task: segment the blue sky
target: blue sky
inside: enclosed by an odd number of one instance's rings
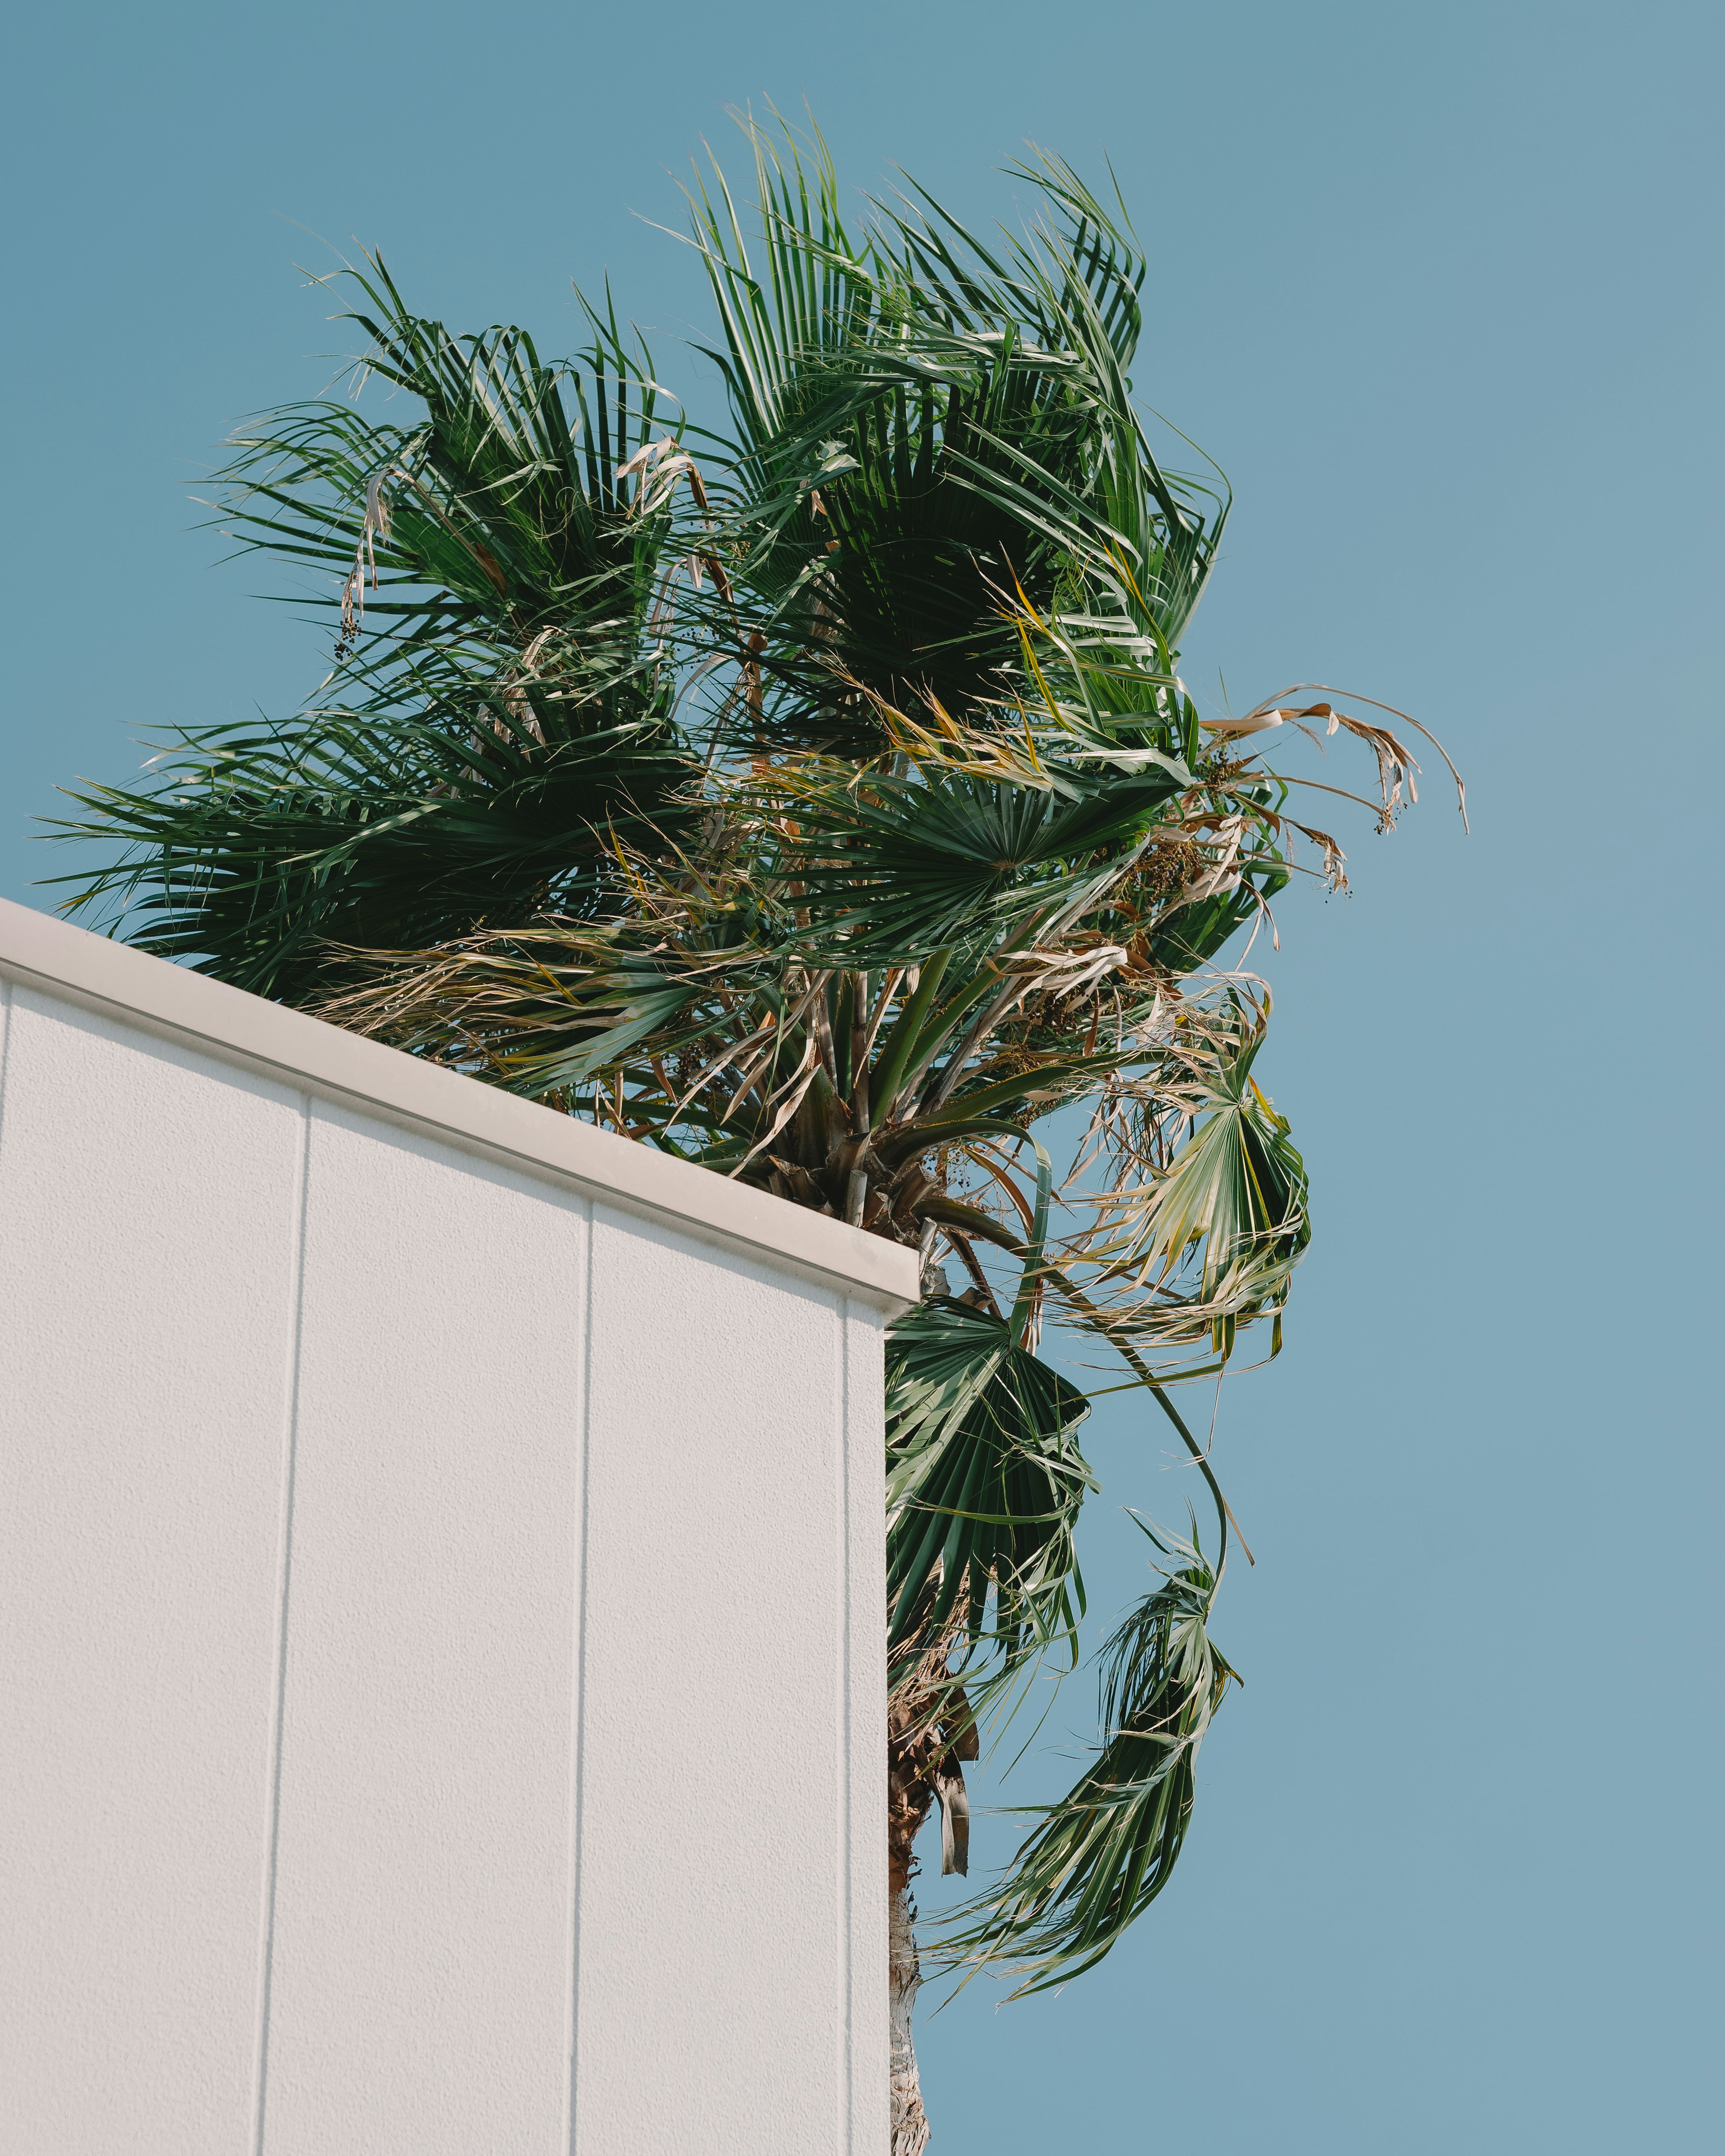
[[[811,102],[851,183],[877,189],[902,165],[973,218],[1017,214],[1001,166],[1030,136],[1096,173],[1110,157],[1153,261],[1138,392],[1220,460],[1240,505],[1182,670],[1235,706],[1312,678],[1386,698],[1437,730],[1470,779],[1471,837],[1435,783],[1394,837],[1347,830],[1355,895],[1283,906],[1273,1036],[1257,1066],[1312,1168],[1317,1231],[1279,1363],[1224,1395],[1216,1449],[1259,1565],[1231,1571],[1214,1629],[1243,1675],[1205,1748],[1196,1822],[1173,1887],[1108,1964],[1056,1999],[1001,2009],[974,1987],[922,2036],[937,2156],[1176,2147],[1216,2156],[1505,2156],[1710,2145],[1720,2112],[1719,1586],[1717,907],[1707,836],[1721,696],[1722,15],[1704,6],[1100,4],[488,6],[70,5],[11,23],[6,100],[8,690],[0,722],[0,893],[39,904],[51,863],[25,833],[72,777],[124,778],[154,728],[290,709],[317,678],[326,644],[221,553],[189,497],[242,413],[323,388],[346,342],[305,277],[358,242],[381,248],[413,304],[461,327],[519,320],[552,352],[578,341],[572,276],[652,328],[665,372],[701,308],[688,255],[642,219],[678,220],[673,178],[732,101]],[[1088,1445],[1106,1485],[1086,1546],[1093,1604],[1106,1613],[1143,1584],[1127,1502],[1178,1523],[1187,1483],[1128,1395],[1099,1405]],[[982,1812],[973,1849],[998,1860],[1014,1829]],[[1054,1708],[1050,1735],[1086,1720],[1076,1687]]]

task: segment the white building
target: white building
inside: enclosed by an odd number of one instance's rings
[[[882,1340],[887,1318],[916,1294],[914,1254],[23,908],[0,904],[0,2143],[7,2156],[818,2156],[886,2145]]]

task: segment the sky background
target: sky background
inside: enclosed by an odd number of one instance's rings
[[[350,336],[304,278],[359,244],[381,248],[413,305],[462,329],[519,321],[552,353],[579,341],[569,281],[612,284],[672,377],[702,303],[690,256],[641,219],[679,220],[674,173],[709,136],[740,173],[727,102],[811,103],[852,186],[880,190],[902,165],[973,218],[1018,215],[1002,165],[1034,137],[1098,176],[1110,157],[1151,259],[1138,390],[1227,469],[1239,505],[1182,671],[1238,710],[1295,680],[1321,680],[1410,710],[1440,734],[1470,781],[1469,837],[1435,773],[1394,837],[1345,827],[1355,895],[1281,902],[1273,1033],[1257,1068],[1313,1173],[1315,1231],[1279,1363],[1224,1394],[1215,1454],[1259,1564],[1231,1566],[1214,1631],[1241,1673],[1203,1753],[1196,1819],[1173,1885],[1109,1963],[1057,1998],[1004,2008],[976,1985],[921,2037],[936,2156],[1173,2148],[1214,2156],[1518,2156],[1715,2146],[1721,2091],[1718,902],[1712,856],[1722,658],[1721,222],[1725,18],[1716,6],[1104,4],[660,5],[63,4],[10,18],[5,100],[8,690],[0,721],[0,893],[39,905],[52,859],[25,834],[72,778],[126,778],[154,729],[291,710],[324,670],[327,636],[259,603],[190,498],[243,413],[323,389]],[[1086,1442],[1105,1485],[1084,1544],[1093,1609],[1104,1619],[1150,1584],[1123,1504],[1180,1525],[1190,1481],[1130,1394],[1101,1402]],[[1016,1837],[986,1806],[1064,1786],[1070,1757],[977,1792],[976,1858],[999,1861]],[[1082,1676],[1060,1696],[1045,1733],[1082,1735],[1094,1702]]]

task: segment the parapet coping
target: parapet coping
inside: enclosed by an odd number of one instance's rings
[[[327,1100],[360,1106],[514,1166],[701,1233],[741,1251],[787,1263],[825,1284],[897,1312],[918,1300],[919,1261],[916,1251],[468,1077],[10,901],[0,900],[0,975],[121,1018]]]

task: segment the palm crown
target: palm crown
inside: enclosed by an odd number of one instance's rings
[[[1216,961],[1295,872],[1343,880],[1341,850],[1289,813],[1299,783],[1252,753],[1300,730],[1356,736],[1377,757],[1376,819],[1391,823],[1418,767],[1399,738],[1313,690],[1289,690],[1241,718],[1203,721],[1177,673],[1177,648],[1214,559],[1228,495],[1163,470],[1132,401],[1145,268],[1127,223],[1050,155],[1013,168],[1042,204],[1027,234],[986,244],[919,191],[848,230],[824,146],[752,129],[761,230],[749,239],[719,170],[691,194],[730,422],[711,433],[689,423],[607,303],[577,361],[548,367],[518,328],[460,338],[408,312],[379,259],[351,274],[369,372],[409,393],[420,417],[386,425],[336,400],[277,412],[238,439],[223,508],[244,543],[321,573],[339,619],[334,670],[290,724],[195,730],[176,739],[141,788],[86,789],[75,829],[126,843],[72,897],[141,943],[919,1249],[926,1296],[892,1335],[888,1430],[893,1880],[904,1888],[914,1831],[940,1799],[947,1869],[966,1862],[962,1768],[1043,1659],[1076,1661],[1076,1517],[1093,1481],[1076,1442],[1088,1401],[1035,1352],[1050,1317],[1110,1342],[1193,1454],[1215,1506],[1214,1541],[1163,1542],[1163,1578],[1102,1650],[1100,1748],[1085,1774],[945,1937],[956,1965],[1002,1965],[1033,1989],[1093,1964],[1165,1884],[1190,1817],[1194,1756],[1231,1671],[1207,1632],[1230,1539],[1226,1501],[1168,1387],[1227,1366],[1240,1327],[1279,1317],[1310,1230],[1301,1161],[1254,1073],[1270,1006],[1260,983]]]

